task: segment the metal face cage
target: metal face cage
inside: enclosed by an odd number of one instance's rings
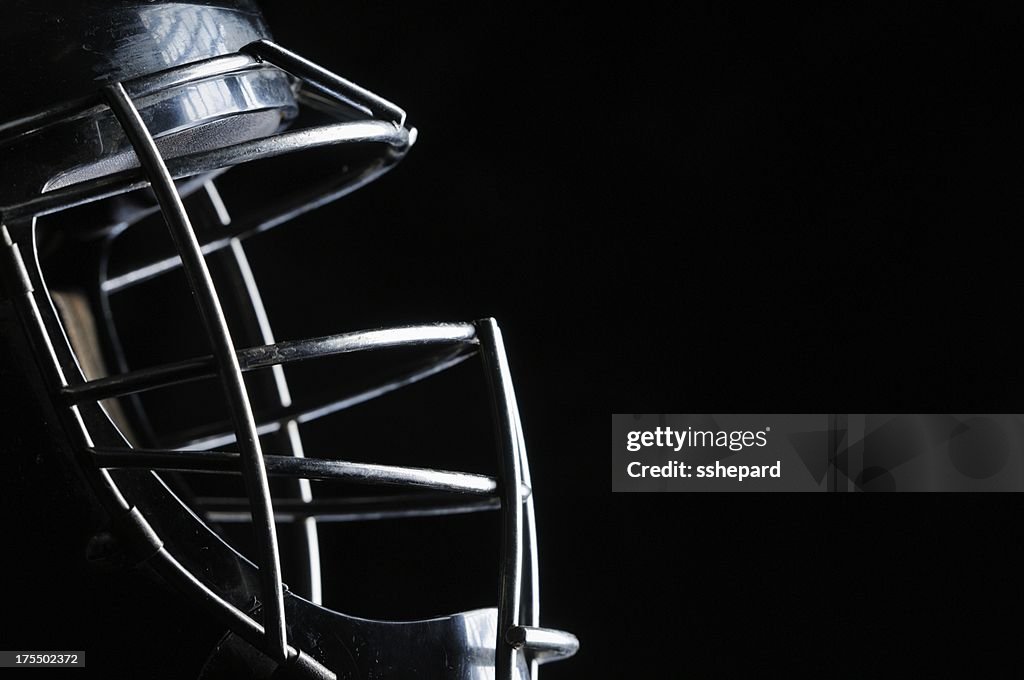
[[[403,157],[417,137],[399,107],[263,38],[237,51],[179,64],[138,77],[107,82],[100,90],[0,124],[0,151],[72,159],[38,177],[21,172],[0,191],[2,296],[14,307],[38,367],[40,387],[59,424],[69,453],[132,556],[219,619],[232,631],[221,643],[222,652],[246,658],[254,677],[407,677],[411,671],[424,678],[537,678],[539,663],[573,655],[578,643],[573,635],[540,627],[537,538],[524,436],[500,330],[493,319],[378,329],[276,343],[245,255],[244,240],[346,194],[383,174]],[[87,379],[81,354],[43,277],[37,231],[37,218],[147,189],[157,202],[122,218],[115,230],[159,211],[178,252],[97,282],[101,301],[174,269],[184,271],[205,330],[210,354]],[[500,590],[496,607],[422,621],[395,623],[350,617],[320,606],[317,521],[410,517],[496,509],[501,515]],[[302,425],[401,388],[471,359],[481,362],[490,393],[499,449],[497,476],[310,457],[302,451]],[[370,157],[309,191],[250,219],[233,222],[216,188],[216,177],[232,166],[311,148],[372,148]],[[107,402],[191,381],[219,379],[231,419],[231,430],[191,439],[172,449],[133,447]],[[340,354],[377,353],[401,347],[422,347],[430,356],[372,386],[310,409],[293,406],[282,366]],[[248,507],[220,509],[251,520],[255,535],[255,565],[224,541],[177,496],[161,475],[172,470],[243,476]],[[217,250],[231,252],[260,329],[261,345],[240,348],[233,339],[206,257]],[[276,522],[292,511],[302,520],[312,596],[304,599],[283,586]],[[408,488],[411,492],[346,503],[314,500],[308,480],[340,480]],[[272,370],[279,408],[267,419],[258,419],[243,374],[261,369]],[[182,199],[189,192],[203,198],[222,223],[218,238],[200,238]],[[87,128],[107,142],[100,162],[85,163],[66,143]],[[334,119],[328,124],[284,132],[281,127],[301,104]],[[287,431],[290,451],[265,455],[260,437],[274,431]],[[271,498],[270,476],[299,479],[295,498]],[[218,93],[221,109],[211,112],[187,104],[202,91]],[[225,121],[251,115],[259,132],[236,135]],[[269,124],[258,116],[273,110]]]

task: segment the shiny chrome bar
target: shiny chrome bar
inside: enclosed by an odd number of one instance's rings
[[[470,345],[475,343],[475,332],[472,324],[430,324],[351,332],[297,341],[288,341],[239,350],[235,354],[241,371],[249,371],[316,358],[354,352],[400,347],[412,347],[439,344],[457,344]],[[216,376],[216,362],[214,356],[205,356],[98,379],[66,387],[61,392],[72,402],[90,401],[122,396],[167,385]]]
[[[241,450],[240,462],[252,508],[259,559],[259,573],[264,612],[264,648],[268,655],[281,663],[287,660],[287,637],[279,552],[268,481],[258,434],[242,373],[220,301],[194,231],[170,173],[153,139],[128,94],[119,82],[104,88],[107,101],[133,146],[162,210],[163,216],[183,262],[183,266],[211,344]]]
[[[499,484],[502,507],[501,581],[499,597],[495,657],[495,677],[499,680],[514,680],[517,650],[505,637],[510,629],[519,624],[522,582],[523,552],[523,508],[521,503],[512,502],[517,498],[522,479],[519,432],[515,410],[515,397],[501,333],[495,320],[491,318],[478,321],[476,325],[486,377],[491,390],[499,453]]]
[[[291,477],[313,480],[338,480],[368,484],[411,486],[476,495],[494,494],[498,486],[494,479],[483,475],[434,469],[361,463],[329,459],[271,455],[264,455],[263,459],[267,475]],[[93,448],[88,451],[98,467],[108,469],[129,468],[158,469],[197,472],[237,474],[243,457],[238,453],[219,451],[180,451],[174,450]],[[522,497],[528,496],[528,488],[524,487],[519,492]]]
[[[317,499],[308,503],[294,499],[275,499],[275,520],[279,523],[291,523],[314,519],[318,522],[337,523],[445,516],[495,510],[501,507],[500,500],[494,496],[471,498],[461,495],[416,493],[385,496]],[[251,521],[251,514],[248,510],[247,498],[197,498],[196,508],[208,521],[220,523],[243,523]]]

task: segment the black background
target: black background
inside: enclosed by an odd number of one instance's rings
[[[422,136],[397,170],[344,202],[310,217],[309,233],[332,232],[316,243],[273,237],[282,270],[300,270],[301,315],[335,308],[344,325],[496,316],[504,329],[530,444],[541,536],[543,623],[578,633],[582,644],[578,657],[543,670],[548,678],[788,675],[884,676],[908,659],[935,672],[959,662],[1008,660],[1016,627],[1001,615],[1019,616],[1019,501],[1013,496],[612,495],[608,473],[609,414],[616,412],[1014,412],[1024,405],[1019,350],[1019,157],[1010,147],[1020,116],[1013,63],[1021,28],[1017,14],[855,7],[799,11],[619,6],[604,10],[452,3],[336,3],[264,2],[277,41],[401,104]],[[95,630],[127,628],[103,606],[114,584],[91,577],[78,587]],[[36,574],[57,580],[60,569],[52,564]],[[153,603],[174,607],[153,590]]]
[[[422,139],[400,168],[366,192],[366,220],[382,208],[395,242],[379,254],[409,268],[408,280],[430,288],[418,308],[435,308],[441,317],[494,314],[504,327],[524,411],[540,515],[544,623],[578,632],[583,646],[576,659],[544,669],[547,677],[673,677],[777,673],[858,677],[892,674],[899,660],[944,673],[955,660],[979,663],[1004,660],[1011,629],[995,623],[996,612],[1019,612],[1019,501],[1014,497],[612,496],[606,469],[610,412],[1015,412],[1022,407],[1018,320],[1021,277],[1016,235],[1019,175],[1009,147],[1019,116],[1010,69],[1021,29],[1019,15],[851,5],[844,9],[659,8],[640,5],[591,8],[369,4],[335,9],[323,2],[296,23],[291,7],[266,6],[277,38],[403,104]]]

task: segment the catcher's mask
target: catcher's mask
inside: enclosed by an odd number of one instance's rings
[[[109,518],[110,534],[98,534],[89,545],[90,560],[144,565],[230,629],[207,660],[201,677],[276,676],[330,678],[536,678],[538,664],[575,653],[575,637],[539,626],[537,538],[524,438],[501,335],[494,320],[380,328],[294,341],[275,341],[245,240],[332,201],[379,177],[402,159],[417,138],[401,108],[271,42],[260,12],[247,0],[207,0],[184,4],[95,0],[17,0],[9,4],[0,42],[16,51],[31,41],[33,58],[0,101],[0,194],[2,298],[14,309],[34,359],[33,375],[58,426],[60,443]],[[324,607],[319,532],[326,523],[448,515],[488,510],[500,513],[500,583],[496,607],[401,623],[352,617]],[[497,434],[497,472],[491,475],[305,455],[303,432],[331,416],[455,367],[482,364]],[[268,205],[233,215],[217,184],[228,169],[264,159],[327,150],[341,168]],[[184,273],[202,332],[169,341],[155,329],[142,351],[127,346],[119,298],[132,295],[169,326],[178,322],[164,298],[137,294],[147,286]],[[314,404],[293,398],[288,373],[342,354],[357,366],[401,363]],[[189,390],[218,391],[224,421],[190,412]],[[333,484],[391,488],[376,495],[326,494]],[[295,565],[293,589],[282,583],[282,562]],[[251,525],[251,544],[233,540],[240,526]],[[287,549],[279,548],[279,530],[290,531]],[[192,338],[201,351],[182,355]]]

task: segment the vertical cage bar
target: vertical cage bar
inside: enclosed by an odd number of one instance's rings
[[[476,325],[486,375],[490,386],[499,446],[498,487],[501,499],[502,528],[501,579],[495,653],[495,671],[497,680],[513,680],[516,664],[517,651],[507,639],[508,631],[519,624],[523,558],[523,505],[521,493],[522,474],[519,431],[515,409],[515,401],[508,364],[500,331],[495,320],[491,318],[478,321]]]
[[[267,312],[241,238],[231,237],[230,247],[238,273],[246,290],[250,305],[258,327],[261,343],[271,345],[276,342]],[[315,517],[307,517],[303,522],[302,537],[306,547],[309,588],[308,596],[314,604],[322,605],[322,588],[321,565],[317,524]],[[204,185],[206,195],[222,227],[231,226],[231,216],[213,180]],[[271,368],[280,407],[285,408],[292,406],[292,397],[283,365],[275,364]],[[289,419],[285,424],[288,447],[294,457],[304,457],[304,449],[298,424],[295,419]],[[307,504],[313,501],[312,485],[308,479],[301,478],[296,481],[301,499]]]
[[[219,299],[192,225],[164,161],[136,108],[119,82],[104,88],[106,99],[129,139],[151,184],[180,257],[210,341],[230,409],[240,451],[241,465],[251,506],[258,550],[264,625],[265,652],[277,661],[287,660],[287,645],[279,553],[268,480],[252,410],[234,347]]]
[[[520,412],[514,389],[512,389],[512,415],[515,420],[517,442],[519,450],[522,484],[529,489],[529,494],[523,502],[524,508],[524,566],[522,592],[523,592],[520,619],[520,624],[524,626],[540,627],[540,598],[538,544],[532,484]],[[526,652],[531,680],[537,680],[539,673],[539,663],[532,653]]]

